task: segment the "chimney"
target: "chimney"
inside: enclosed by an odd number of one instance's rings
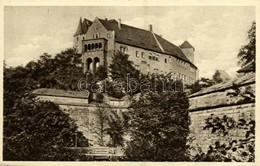
[[[118,19],[118,28],[121,29],[121,19]]]
[[[152,26],[152,24],[149,24],[149,30],[152,32],[153,31]]]

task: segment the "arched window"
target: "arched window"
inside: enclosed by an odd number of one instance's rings
[[[95,46],[92,42],[91,46],[91,50],[95,50]]]
[[[95,43],[95,49],[98,49],[98,43]]]
[[[95,73],[97,69],[100,65],[100,59],[97,57],[95,57],[94,60],[93,70]]]
[[[99,43],[99,49],[103,48],[102,47],[102,43]]]
[[[88,50],[91,50],[91,46],[92,45],[88,44]]]
[[[88,51],[88,47],[85,43],[84,47],[84,51],[87,52]]]
[[[88,58],[87,61],[87,71],[90,71],[91,70],[92,72],[93,68],[92,63],[92,59],[90,58]]]

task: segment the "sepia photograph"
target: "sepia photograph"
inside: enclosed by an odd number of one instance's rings
[[[151,6],[111,6],[89,5],[79,6],[75,2],[74,6],[61,6],[49,5],[34,6],[26,5],[21,6],[3,5],[3,68],[2,157],[3,163],[13,161],[41,161],[98,162],[197,162],[239,162],[254,163],[256,159],[255,129],[256,125],[256,6],[177,6],[172,5],[164,6],[157,5]]]

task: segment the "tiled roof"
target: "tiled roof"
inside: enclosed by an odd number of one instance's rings
[[[190,98],[193,97],[200,96],[202,95],[216,92],[231,88],[235,85],[242,86],[242,85],[255,83],[255,74],[254,73],[240,77],[237,78],[229,81],[227,82],[220,83],[209,87],[201,90],[201,91],[195,93],[189,96]]]
[[[180,46],[180,48],[193,48],[195,51],[195,49],[188,41],[184,41]]]
[[[99,19],[99,20],[107,30],[114,31],[115,31],[116,37],[115,35],[115,40],[116,42],[138,47],[157,52],[162,53],[168,54],[179,58],[191,64],[196,68],[198,68],[193,64],[191,63],[181,50],[181,49],[163,38],[156,34],[150,31],[138,28],[123,24],[121,24],[121,29],[119,29],[118,22],[115,20],[107,20]],[[162,50],[160,47],[157,42],[158,41],[162,48]]]
[[[86,100],[89,96],[89,93],[84,91],[67,91],[63,90],[55,89],[41,88],[43,89],[37,89],[32,92],[35,95],[41,95],[54,96],[65,97],[82,98],[86,98]]]

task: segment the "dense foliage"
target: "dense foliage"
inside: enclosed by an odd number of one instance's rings
[[[217,84],[223,82],[223,80],[220,75],[221,75],[219,71],[217,70],[213,75],[213,77],[212,78],[214,83]]]
[[[81,63],[79,54],[76,53],[75,49],[69,49],[58,54],[53,58],[46,53],[41,56],[39,60],[30,62],[24,67],[20,66],[13,68],[12,67],[4,68],[4,119],[3,148],[4,154],[4,160],[75,160],[76,154],[65,148],[66,147],[74,146],[75,133],[81,134],[77,132],[77,127],[67,114],[66,114],[55,104],[48,102],[42,102],[35,100],[31,93],[34,89],[41,88],[76,89],[77,85],[77,79],[83,75],[82,70],[79,66]],[[79,138],[86,142],[86,138],[81,137]],[[77,144],[82,144],[79,139]]]
[[[200,150],[198,154],[194,158],[195,161],[226,161],[251,162],[255,160],[255,121],[251,119],[246,121],[244,118],[240,118],[239,121],[236,121],[232,118],[225,115],[222,117],[211,116],[207,118],[205,123],[204,130],[210,130],[213,135],[218,135],[223,137],[223,141],[219,142],[220,141],[215,141],[214,145],[210,145],[206,154]],[[245,133],[244,138],[240,139],[230,139],[232,130],[240,130],[240,132]]]
[[[130,133],[131,139],[127,146],[125,152],[127,160],[142,161],[183,161],[188,159],[186,155],[186,151],[187,147],[186,145],[187,139],[189,132],[189,119],[188,112],[189,102],[187,97],[184,92],[180,91],[178,92],[167,92],[155,93],[153,92],[144,94],[136,101],[131,104],[130,119],[130,127],[129,131]]]
[[[127,94],[133,95],[133,91],[128,91],[131,87],[130,88],[131,85],[127,83],[127,78],[131,78],[137,80],[141,79],[140,78],[140,71],[134,68],[133,63],[133,62],[128,59],[129,57],[129,55],[119,51],[117,52],[116,52],[109,67],[110,76],[112,80],[113,81],[108,81],[106,82],[108,94],[111,96],[118,98],[121,98]],[[134,94],[138,93],[138,91],[135,91]]]
[[[210,86],[214,85],[214,81],[208,78],[204,78],[202,77],[201,79],[197,81],[193,84],[187,86],[186,88],[189,89],[190,94],[196,93],[197,92],[203,89],[204,88],[210,87]]]
[[[70,119],[68,115],[62,112],[57,105],[49,102],[38,102],[31,98],[24,98],[15,104],[15,107],[11,108],[15,112],[4,117],[4,138],[3,147],[4,160],[36,161],[57,160],[59,161],[64,160],[76,160],[77,154],[65,148],[66,147],[70,147],[74,145],[75,134],[77,129],[77,127],[74,122]]]
[[[243,67],[252,63],[253,71],[255,71],[255,66],[256,50],[255,46],[256,42],[256,22],[254,21],[251,26],[248,32],[248,43],[246,45],[242,46],[238,54],[238,58],[239,58],[238,64],[243,68]]]
[[[116,147],[121,146],[121,148],[124,144],[124,136],[127,131],[128,127],[128,123],[129,117],[127,112],[123,112],[117,113],[117,111],[113,110],[112,110],[108,117],[108,126],[109,126],[106,133],[110,136],[112,142],[111,142],[110,146],[112,147]]]

